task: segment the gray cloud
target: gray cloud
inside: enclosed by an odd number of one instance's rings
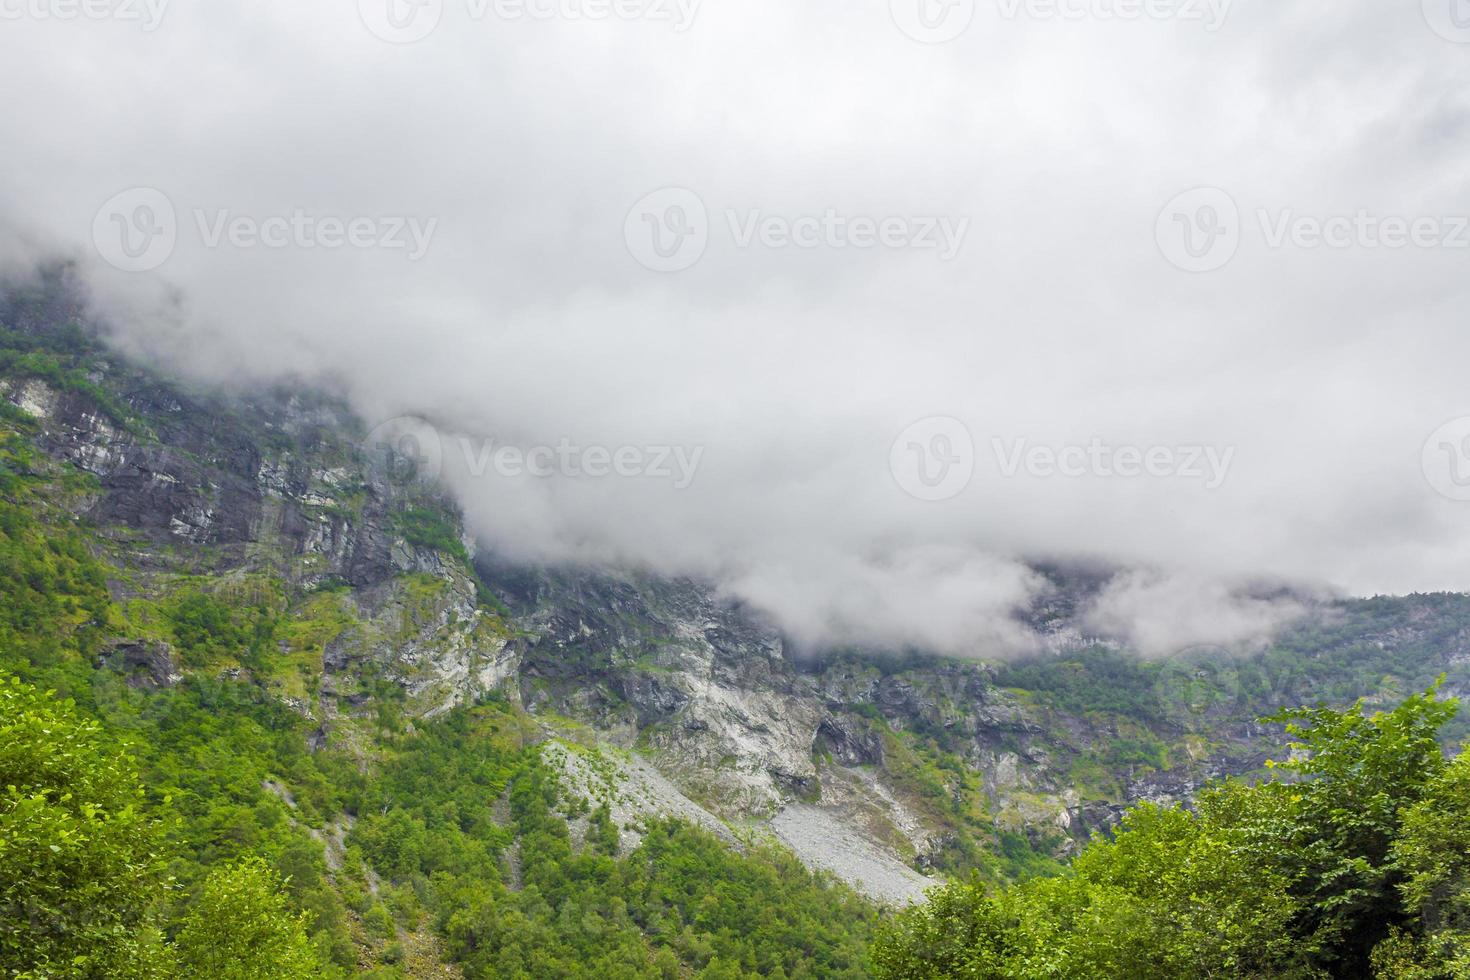
[[[1100,635],[1120,638],[1147,655],[1166,656],[1205,644],[1248,651],[1277,628],[1308,616],[1310,599],[1327,597],[1253,591],[1249,582],[1235,582],[1189,573],[1166,574],[1155,570],[1128,570],[1113,578],[1087,608],[1082,619],[1086,628]]]
[[[968,31],[947,45],[920,45],[900,32],[884,3],[707,0],[684,33],[663,22],[473,20],[465,0],[446,0],[440,26],[418,44],[390,45],[372,36],[350,5],[175,3],[151,33],[125,21],[10,20],[0,25],[0,76],[12,98],[0,123],[0,263],[73,255],[125,346],[191,376],[219,381],[297,375],[339,381],[369,422],[410,414],[435,419],[444,434],[518,445],[681,446],[704,450],[696,481],[686,490],[650,478],[511,478],[446,468],[473,525],[492,547],[525,557],[626,562],[714,578],[806,639],[929,645],[978,655],[1025,644],[1008,614],[1040,588],[1024,556],[1073,554],[1147,565],[1166,577],[1122,584],[1096,620],[1145,644],[1235,640],[1292,612],[1240,598],[1230,584],[1258,575],[1367,592],[1466,588],[1468,505],[1434,492],[1421,467],[1423,443],[1445,421],[1468,415],[1465,248],[1270,248],[1260,216],[1468,216],[1467,48],[1436,35],[1415,3],[1331,12],[1301,0],[1234,5],[1215,33],[1193,23],[1041,20],[981,4]],[[1215,490],[1181,477],[1003,474],[991,449],[994,439],[1047,447],[1234,447],[1228,478]],[[847,219],[968,218],[963,248],[950,262],[919,248],[741,246],[729,218],[822,216],[829,210]],[[320,218],[438,221],[423,259],[390,248],[208,247],[196,213],[263,221],[300,212]],[[1199,185],[1225,189],[1240,208],[1238,251],[1223,269],[1189,274],[1165,261],[1154,228],[1167,201]],[[961,419],[975,441],[974,477],[957,497],[918,501],[888,472],[891,444],[909,425],[933,415]],[[103,261],[91,239],[99,206],[135,186],[163,191],[177,214],[178,244],[158,269],[124,274]],[[661,274],[642,267],[623,239],[630,207],[665,186],[694,190],[710,216],[708,246],[692,268]]]

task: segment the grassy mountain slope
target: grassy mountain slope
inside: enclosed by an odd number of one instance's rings
[[[137,758],[149,817],[158,821],[174,883],[163,900],[179,923],[202,898],[209,872],[255,854],[284,879],[289,909],[304,913],[315,950],[343,976],[864,976],[876,908],[827,875],[806,870],[780,842],[820,865],[773,816],[800,814],[923,871],[1007,882],[1056,873],[1089,835],[1112,827],[1131,802],[1188,799],[1213,778],[1260,771],[1281,730],[1256,719],[1286,703],[1394,701],[1445,673],[1447,694],[1470,684],[1470,597],[1451,595],[1331,602],[1252,657],[1186,656],[1151,664],[1109,645],[1083,642],[1035,662],[982,664],[865,651],[796,660],[774,630],[694,584],[571,570],[507,568],[473,552],[443,491],[362,447],[362,426],[329,397],[286,389],[233,399],[158,378],[107,349],[84,326],[61,273],[0,299],[0,671],[68,698]],[[649,761],[675,807],[631,807],[616,779],[571,779],[567,754],[595,776]]]
[[[0,332],[0,376],[8,394],[0,429],[0,671],[69,699],[138,760],[149,819],[159,826],[172,883],[165,900],[179,923],[200,900],[206,873],[243,855],[260,855],[286,879],[290,907],[304,912],[326,975],[399,976],[863,976],[872,908],[842,887],[808,873],[787,854],[757,842],[737,851],[705,831],[672,821],[649,821],[636,848],[621,852],[605,808],[564,789],[541,759],[546,732],[505,696],[479,690],[474,704],[442,709],[459,677],[421,676],[413,654],[424,649],[446,658],[503,647],[509,629],[479,595],[464,551],[424,533],[426,525],[457,529],[455,513],[419,487],[338,487],[317,513],[279,513],[286,505],[251,495],[235,463],[264,443],[276,458],[249,458],[244,469],[279,471],[308,453],[321,470],[351,463],[351,445],[310,429],[252,429],[223,406],[179,406],[180,394],[142,379],[78,330],[33,329]],[[56,449],[76,426],[88,426],[97,452],[142,459],[87,472]],[[332,540],[353,521],[372,527],[344,548]],[[572,841],[578,819],[592,830]],[[11,322],[27,320],[12,302]]]

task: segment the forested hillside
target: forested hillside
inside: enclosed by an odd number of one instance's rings
[[[1446,980],[1470,976],[1470,754],[1445,761],[1439,732],[1458,707],[1430,690],[1386,712],[1299,708],[1275,716],[1295,739],[1263,782],[1226,781],[1201,793],[1191,808],[1145,804],[1129,811],[1113,839],[1090,844],[1065,875],[994,890],[980,882],[954,883],[889,924],[874,947],[878,975],[885,978],[1202,977],[1374,977],[1401,980]]]
[[[0,431],[0,740],[0,973],[16,977],[286,977],[867,976],[865,946],[876,910],[846,888],[808,872],[787,852],[755,838],[736,848],[686,823],[650,819],[637,846],[622,850],[606,805],[564,788],[541,758],[548,732],[503,696],[488,695],[426,721],[415,717],[405,687],[366,669],[349,694],[363,711],[338,723],[330,746],[300,700],[323,685],[322,650],[354,625],[349,582],[269,552],[244,568],[225,545],[159,545],[145,530],[102,529],[95,517],[104,494],[97,477],[48,455],[35,416],[6,403]],[[0,374],[21,386],[37,382],[161,451],[155,419],[139,415],[88,377],[101,349],[79,330],[29,334],[8,330],[0,335]],[[458,583],[416,568],[391,574],[393,643],[413,643]],[[428,499],[403,522],[453,528],[454,514]],[[480,606],[475,629],[504,631],[493,608]],[[453,530],[447,562],[468,561]]]
[[[1470,674],[1470,599],[1449,595],[1329,602],[1257,651],[1196,650],[1148,662],[1107,637],[1080,637],[1030,661],[973,662],[873,649],[795,653],[769,624],[695,583],[597,570],[517,567],[476,551],[444,489],[363,443],[364,425],[329,396],[303,389],[226,397],[145,371],[107,347],[58,277],[0,300],[0,788],[0,970],[13,977],[749,977],[980,976],[1196,975],[1352,973],[1369,962],[1430,963],[1461,926],[1440,881],[1458,881],[1453,855],[1431,851],[1431,798],[1453,813],[1456,767],[1438,774],[1434,745],[1452,745],[1466,728],[1424,699],[1392,715],[1413,738],[1382,761],[1383,798],[1364,811],[1350,794],[1332,805],[1373,827],[1336,829],[1304,789],[1203,789],[1231,776],[1264,777],[1283,753],[1283,723],[1258,720],[1283,705],[1368,699],[1364,716],[1310,715],[1311,730],[1377,746],[1384,725],[1367,719],[1444,676],[1442,695],[1464,693]],[[960,883],[871,942],[885,916],[949,876]],[[1085,847],[1137,803],[1116,843]],[[1054,637],[1074,623],[1037,612],[1036,629]],[[1292,938],[1292,958],[1261,938],[1273,930]],[[1064,610],[1078,586],[1052,572]],[[1313,840],[1340,829],[1345,841],[1322,851]],[[1128,908],[1127,920],[1088,911]]]

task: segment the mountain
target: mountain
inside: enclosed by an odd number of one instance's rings
[[[1445,675],[1446,694],[1470,691],[1470,597],[1447,594],[1312,602],[1308,615],[1249,654],[1202,648],[1153,662],[1083,628],[1081,611],[1114,571],[1039,564],[1054,589],[1026,615],[1048,652],[1030,660],[957,661],[915,651],[797,649],[757,611],[726,600],[711,583],[661,577],[647,570],[525,566],[477,548],[448,493],[369,433],[330,393],[284,387],[242,395],[199,389],[151,371],[108,348],[59,268],[0,297],[0,408],[4,610],[0,669],[69,697],[138,755],[153,805],[176,807],[174,877],[187,897],[216,863],[259,853],[290,879],[291,899],[334,968],[386,976],[593,975],[867,975],[862,947],[879,905],[907,905],[940,880],[973,871],[996,883],[1051,872],[1134,802],[1187,800],[1211,779],[1260,771],[1280,730],[1256,719],[1287,703],[1391,703]],[[804,974],[783,950],[813,949]]]

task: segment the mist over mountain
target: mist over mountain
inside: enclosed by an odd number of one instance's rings
[[[0,0],[0,755],[0,975],[38,980],[945,980],[1470,977],[1470,639],[1470,276],[1470,0],[1337,5],[1289,0]]]
[[[447,480],[483,546],[528,560],[609,564],[712,580],[807,643],[920,646],[973,656],[1032,646],[1017,618],[1046,590],[1030,560],[1052,554],[1145,569],[1103,592],[1088,622],[1154,653],[1197,642],[1247,643],[1292,618],[1294,603],[1246,597],[1259,579],[1356,594],[1466,589],[1464,503],[1435,489],[1458,478],[1459,431],[1440,427],[1469,413],[1461,368],[1470,349],[1459,315],[1467,291],[1454,216],[1468,214],[1465,59],[1413,9],[1335,11],[1297,1],[1226,8],[1224,21],[1051,19],[1024,5],[983,9],[951,44],[918,44],[889,10],[861,5],[699,4],[685,20],[503,20],[450,4],[423,39],[400,45],[360,10],[267,3],[244,10],[168,4],[156,24],[18,19],[0,36],[0,80],[20,94],[0,124],[7,155],[0,190],[0,257],[14,276],[49,258],[70,260],[115,344],[199,382],[246,385],[294,376],[341,390],[370,427],[405,417],[432,425]],[[1174,217],[1232,244],[1227,260],[1202,271],[1173,246]],[[1437,221],[1422,242],[1395,247],[1383,224]],[[538,475],[485,455],[504,448],[552,463]],[[1202,204],[1171,213],[1179,197],[1203,186]],[[575,449],[573,466],[540,450]]]

